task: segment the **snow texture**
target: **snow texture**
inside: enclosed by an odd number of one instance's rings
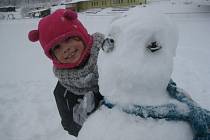
[[[1,68],[0,71],[0,118],[1,122],[0,129],[0,139],[5,140],[75,140],[75,138],[66,133],[61,126],[60,119],[56,106],[54,96],[52,92],[57,81],[52,72],[52,64],[44,55],[39,43],[32,43],[28,41],[27,36],[28,31],[37,28],[38,19],[23,19],[15,18],[18,20],[0,20],[0,40],[1,44],[0,59]],[[210,91],[209,87],[210,71],[210,30],[209,26],[210,22],[210,18],[209,7],[197,7],[193,5],[185,5],[171,4],[165,1],[161,2],[150,3],[151,7],[159,10],[167,15],[177,23],[179,31],[179,39],[177,51],[174,63],[174,70],[171,77],[176,81],[178,86],[184,88],[198,104],[210,110]],[[148,138],[155,139],[154,135],[165,129],[163,133],[177,131],[181,122],[170,124],[164,124],[165,120],[157,122],[153,120],[147,120],[150,122],[145,122],[145,120],[139,119],[134,116],[129,116],[117,110],[114,112],[104,107],[103,114],[97,113],[90,117],[89,124],[96,124],[92,129],[101,130],[94,133],[98,134],[104,130],[106,133],[101,134],[101,139],[107,139],[109,134],[115,137],[113,129],[118,129],[121,134],[125,133],[130,134],[128,137],[131,139],[138,136],[133,135],[143,126],[147,126],[156,131],[148,133],[143,133],[137,137],[144,139]],[[109,23],[122,12],[112,11],[109,7],[96,14],[80,13],[79,17],[82,22],[87,28],[90,33],[99,32],[106,33],[107,28],[109,28]],[[122,127],[123,123],[112,125],[117,120],[136,127],[132,130],[127,127]],[[183,132],[177,135],[179,138],[192,132]],[[158,125],[158,129],[153,127],[152,121],[163,125]],[[173,125],[174,129],[166,129],[165,126]],[[104,122],[102,122],[94,117],[104,119]],[[186,123],[185,128],[190,128]],[[101,125],[107,123],[106,127]],[[119,138],[116,134],[116,139]]]

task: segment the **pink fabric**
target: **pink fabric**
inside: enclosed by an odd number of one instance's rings
[[[34,42],[39,40],[40,43],[47,57],[48,57],[52,60],[55,67],[58,68],[73,68],[77,66],[84,61],[89,56],[93,41],[91,36],[88,33],[86,29],[78,19],[77,17],[77,13],[73,11],[64,9],[61,9],[57,10],[53,13],[52,14],[41,19],[38,26],[38,30],[33,30],[29,32],[28,37],[30,41]],[[69,37],[74,37],[72,36],[77,36],[81,38],[83,41],[86,47],[82,54],[80,58],[76,63],[66,64],[59,63],[56,59],[52,57],[49,50],[62,41]]]

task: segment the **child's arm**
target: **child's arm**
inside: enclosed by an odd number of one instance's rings
[[[105,38],[102,44],[102,50],[108,53],[112,51],[113,51],[114,47],[114,39],[110,38],[106,38],[106,40]]]
[[[66,89],[58,82],[56,87],[54,91],[54,95],[55,97],[56,103],[61,119],[61,123],[64,129],[64,130],[68,131],[69,134],[75,136],[76,138],[81,128],[81,126],[73,121],[73,109],[68,107],[66,103],[65,94],[64,96]]]
[[[94,33],[93,36],[95,39],[94,41],[96,41],[98,48],[104,50],[102,51],[109,53],[107,52],[111,52],[114,48],[114,39],[110,38],[107,37],[107,39],[104,34],[97,32],[98,33]]]
[[[97,32],[92,35],[94,39],[95,40],[93,40],[95,44],[96,44],[99,49],[103,48],[102,47],[103,42],[105,38],[105,35],[101,33]]]

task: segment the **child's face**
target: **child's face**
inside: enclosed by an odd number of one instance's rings
[[[71,38],[62,42],[55,47],[53,48],[53,52],[57,60],[61,63],[74,63],[79,60],[80,57],[82,53],[85,48],[84,44],[83,44],[82,40],[77,37],[72,37],[74,38]]]

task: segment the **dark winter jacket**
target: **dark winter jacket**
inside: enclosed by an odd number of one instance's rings
[[[81,125],[75,122],[73,116],[73,109],[75,105],[79,104],[79,101],[84,99],[84,95],[76,95],[69,91],[63,86],[58,82],[54,91],[54,95],[56,100],[56,102],[60,116],[61,116],[61,123],[63,127],[68,133],[77,137],[79,130],[80,132],[81,126]],[[98,107],[100,103],[100,102],[103,98],[99,92],[94,92],[94,96],[95,108],[89,113],[87,114],[89,115],[95,111]]]

